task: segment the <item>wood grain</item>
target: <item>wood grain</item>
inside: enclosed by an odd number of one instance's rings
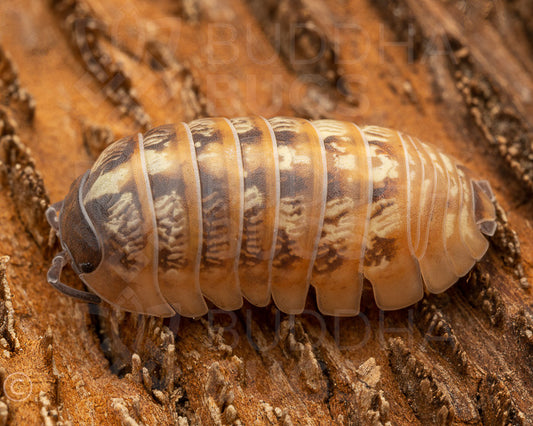
[[[0,198],[0,254],[11,256],[0,261],[0,424],[345,424],[533,424],[533,299],[526,283],[532,279],[533,106],[532,11],[527,2],[453,1],[284,0],[280,3],[232,0],[155,0],[51,0],[47,2],[0,2],[0,155],[2,170]],[[120,313],[75,302],[46,285],[45,275],[58,241],[49,235],[43,212],[49,202],[63,199],[71,182],[88,168],[108,142],[152,125],[184,121],[206,116],[243,116],[258,114],[331,118],[395,128],[441,147],[491,183],[499,204],[499,225],[486,257],[450,291],[400,311],[384,313],[376,308],[368,285],[363,291],[362,312],[357,318],[322,317],[309,297],[304,314],[295,317],[282,314],[273,307],[257,308],[247,305],[233,313],[213,309],[201,319],[158,319]],[[64,279],[70,285],[81,285],[73,273],[65,270]]]

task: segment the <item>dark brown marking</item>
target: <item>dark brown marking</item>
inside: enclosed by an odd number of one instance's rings
[[[221,132],[218,130],[212,132],[208,135],[200,129],[196,129],[192,127],[190,129],[192,134],[195,145],[198,144],[201,146],[198,149],[199,153],[200,151],[211,143],[223,144],[223,140]]]
[[[300,260],[300,257],[292,254],[291,245],[295,242],[290,239],[284,229],[279,229],[278,234],[276,245],[276,250],[273,265],[280,268],[288,268],[296,261]]]
[[[375,212],[373,212],[370,218],[371,219],[373,219],[380,216],[386,208],[391,206],[395,204],[394,203],[392,200],[384,205],[379,205],[377,208]]]
[[[241,142],[244,142],[248,144],[256,144],[260,142],[261,142],[261,138],[263,134],[264,133],[254,127],[253,128],[247,131],[240,133],[238,133],[238,137]]]
[[[390,261],[394,257],[397,250],[396,243],[396,239],[392,238],[385,238],[374,236],[372,239],[372,249],[367,248],[365,252],[364,259],[364,266],[377,266],[381,263],[383,259]]]
[[[290,145],[292,144],[294,139],[295,139],[299,136],[297,132],[285,130],[274,130],[275,135],[276,139],[277,142],[282,144],[283,145]]]
[[[316,258],[314,265],[314,272],[323,274],[331,272],[338,268],[344,261],[344,257],[340,255],[336,249],[330,245],[329,247],[325,245],[319,248],[320,255]],[[325,249],[326,251],[322,254],[321,250]]]
[[[213,267],[219,266],[225,262],[226,258],[221,258],[218,254],[219,248],[223,247],[222,253],[225,253],[229,247],[229,241],[227,240],[228,228],[227,219],[229,215],[228,211],[229,207],[225,199],[215,188],[221,185],[207,185],[213,192],[205,192],[203,184],[202,186],[202,198],[203,230],[202,261],[202,267],[206,269]],[[209,176],[206,174],[202,174],[202,178]]]
[[[373,188],[372,201],[373,203],[378,201],[382,199],[394,199],[398,191],[398,185],[394,182],[396,181],[387,177],[383,182],[383,185],[379,187],[374,186]]]

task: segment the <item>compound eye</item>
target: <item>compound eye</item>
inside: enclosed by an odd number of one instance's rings
[[[80,264],[80,270],[84,273],[90,273],[94,271],[95,270],[95,266],[90,262],[85,262]]]

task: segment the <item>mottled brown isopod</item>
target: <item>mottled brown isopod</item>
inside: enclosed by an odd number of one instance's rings
[[[272,298],[281,311],[293,314],[302,313],[310,284],[315,286],[319,310],[326,315],[357,315],[365,277],[372,285],[377,305],[383,309],[400,309],[421,300],[425,291],[441,293],[467,273],[486,251],[489,244],[483,234],[492,235],[496,227],[492,193],[488,182],[474,180],[468,170],[436,148],[396,131],[372,126],[360,128],[352,123],[329,120],[308,121],[303,119],[247,117],[234,119],[212,118],[154,128],[143,135],[123,138],[107,148],[89,171],[74,182],[65,200],[50,207],[47,217],[57,231],[64,251],[54,258],[47,280],[63,292],[95,302],[101,298],[127,311],[162,316],[182,315],[196,317],[207,313],[206,297],[222,309],[232,310],[240,308],[243,296],[255,305],[266,306]],[[61,269],[68,262],[95,295],[67,287],[59,281]]]

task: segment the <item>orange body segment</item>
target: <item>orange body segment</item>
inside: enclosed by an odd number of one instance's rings
[[[408,182],[406,151],[398,133],[387,129],[373,127],[364,129],[368,140],[372,162],[373,196],[365,256],[364,271],[365,276],[372,284],[377,305],[382,309],[395,309],[408,306],[421,299],[423,295],[423,284],[417,260],[411,252],[411,236],[409,231],[410,189],[411,182]]]
[[[448,184],[449,188],[448,207],[445,228],[445,238],[447,254],[452,264],[457,277],[463,276],[471,269],[475,262],[463,240],[461,233],[456,231],[461,225],[461,211],[463,204],[463,191],[461,186],[457,169],[450,158],[441,153],[440,155],[448,171],[448,175],[449,179]]]
[[[355,315],[359,312],[361,295],[363,287],[363,257],[365,246],[365,237],[369,219],[372,197],[371,170],[368,153],[369,148],[362,131],[352,123],[329,120],[314,121],[315,126],[324,139],[328,174],[328,187],[324,222],[312,276],[312,283],[316,289],[318,307],[321,312],[330,315]]]
[[[272,296],[277,306],[284,312],[296,314],[301,313],[304,308],[313,266],[318,246],[318,242],[323,223],[327,185],[325,154],[322,139],[312,124],[306,120],[281,117],[269,120],[275,135],[278,149],[280,178],[280,198],[278,232],[272,270]]]
[[[195,148],[199,171],[201,191],[203,220],[203,242],[200,266],[200,286],[205,297],[211,300],[223,309],[228,310],[238,309],[242,304],[242,298],[238,276],[238,264],[241,243],[244,199],[242,162],[240,148],[235,131],[228,119],[221,118],[195,120],[189,124]]]
[[[421,223],[423,219],[423,190],[411,190],[409,194],[410,199],[409,206],[409,221],[408,223],[410,235],[410,246],[411,254],[415,255],[421,245]],[[408,179],[410,183],[409,188],[419,186],[423,184],[425,180],[425,172],[423,162],[417,146],[409,136],[399,133],[404,146],[407,158],[407,165]]]
[[[241,290],[244,296],[254,305],[265,306],[271,301],[272,263],[278,227],[279,207],[279,175],[278,156],[274,133],[268,121],[260,117],[245,117],[231,120],[236,130],[241,147],[244,175],[244,197],[243,230],[238,272]]]
[[[448,173],[445,165],[437,150],[427,145],[423,145],[435,166],[436,172],[437,182],[435,190],[435,198],[430,225],[428,245],[423,257],[419,259],[421,272],[424,279],[424,282],[429,291],[436,293],[442,292],[457,280],[453,265],[447,252],[446,245],[446,238],[445,234],[447,217],[449,196]]]
[[[158,260],[158,278],[161,291],[167,301],[175,311],[184,316],[197,317],[206,313],[208,309],[201,291],[199,279],[199,270],[201,258],[202,239],[202,216],[201,193],[198,168],[192,137],[186,125],[181,123],[175,126],[162,126],[146,134],[144,141],[146,165],[150,180],[157,225],[159,247]]]

